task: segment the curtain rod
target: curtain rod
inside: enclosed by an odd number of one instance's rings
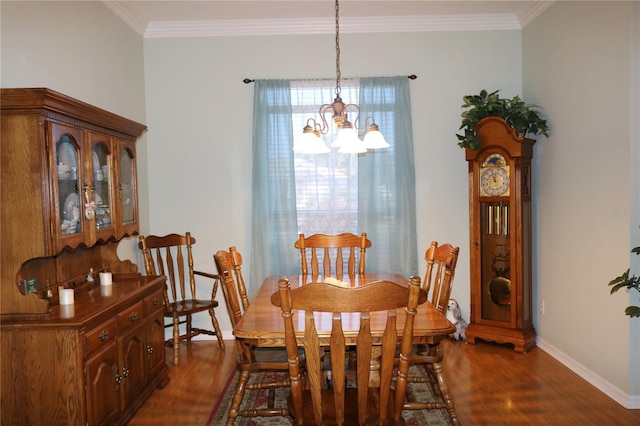
[[[245,84],[249,84],[254,82],[256,80],[252,79],[247,78],[243,79],[243,81]],[[412,80],[418,79],[416,78],[418,77],[414,74],[412,74],[407,77]]]

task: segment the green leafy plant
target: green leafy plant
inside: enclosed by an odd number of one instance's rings
[[[634,275],[630,277],[630,268],[627,271],[618,277],[609,282],[609,286],[612,286],[610,294],[617,292],[620,288],[634,289],[640,293],[640,278]],[[625,314],[631,317],[640,317],[640,306],[628,306],[625,310]],[[636,247],[630,251],[636,254],[640,254],[640,247]]]
[[[480,138],[475,132],[475,127],[480,120],[486,117],[495,116],[502,118],[515,129],[517,135],[523,137],[528,134],[549,136],[549,127],[546,120],[540,116],[540,107],[533,104],[526,104],[518,95],[510,99],[498,97],[499,90],[489,93],[482,89],[479,95],[464,95],[462,108],[469,108],[461,113],[463,119],[459,130],[465,129],[463,134],[456,134],[459,147],[479,150]]]

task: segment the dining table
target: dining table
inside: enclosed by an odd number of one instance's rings
[[[281,309],[272,303],[272,297],[278,297],[278,281],[284,278],[289,280],[292,289],[314,282],[336,281],[336,278],[306,275],[277,275],[266,278],[252,300],[248,308],[232,332],[236,338],[259,347],[285,347],[284,322]],[[428,301],[418,306],[417,313],[414,320],[414,344],[436,344],[455,331],[455,326]],[[400,274],[380,273],[368,273],[340,277],[340,284],[353,287],[371,284],[380,281],[391,281],[408,287],[408,279]],[[347,346],[355,344],[359,328],[359,313],[342,313],[342,325]],[[332,313],[316,313],[315,321],[320,342],[329,342],[332,323]],[[386,312],[371,312],[370,319],[371,332],[374,342],[383,335],[386,319]],[[299,346],[303,346],[304,324],[304,314],[300,315],[295,309],[293,315],[294,326]],[[397,309],[398,337],[402,335],[405,316],[405,309]],[[370,386],[376,386],[378,379],[376,369],[377,363],[372,361],[372,371],[370,379]]]

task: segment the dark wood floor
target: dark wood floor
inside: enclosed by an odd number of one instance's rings
[[[470,345],[460,342],[445,342],[445,376],[451,388],[459,418],[466,425],[640,425],[640,410],[627,410],[601,392],[537,347],[525,354],[516,353],[508,346],[481,343]],[[166,349],[171,380],[165,389],[156,391],[132,419],[129,426],[152,425],[204,425],[230,373],[235,367],[235,345],[228,341],[226,351],[221,351],[215,341],[198,341],[181,347],[180,366],[171,365],[171,349]]]

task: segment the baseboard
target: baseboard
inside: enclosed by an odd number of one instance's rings
[[[544,340],[538,337],[536,341],[537,346],[595,387],[609,397],[627,409],[640,409],[640,395],[629,395],[617,387],[585,367],[581,364],[566,354]]]
[[[223,340],[235,340],[235,337],[232,330],[222,330]]]

